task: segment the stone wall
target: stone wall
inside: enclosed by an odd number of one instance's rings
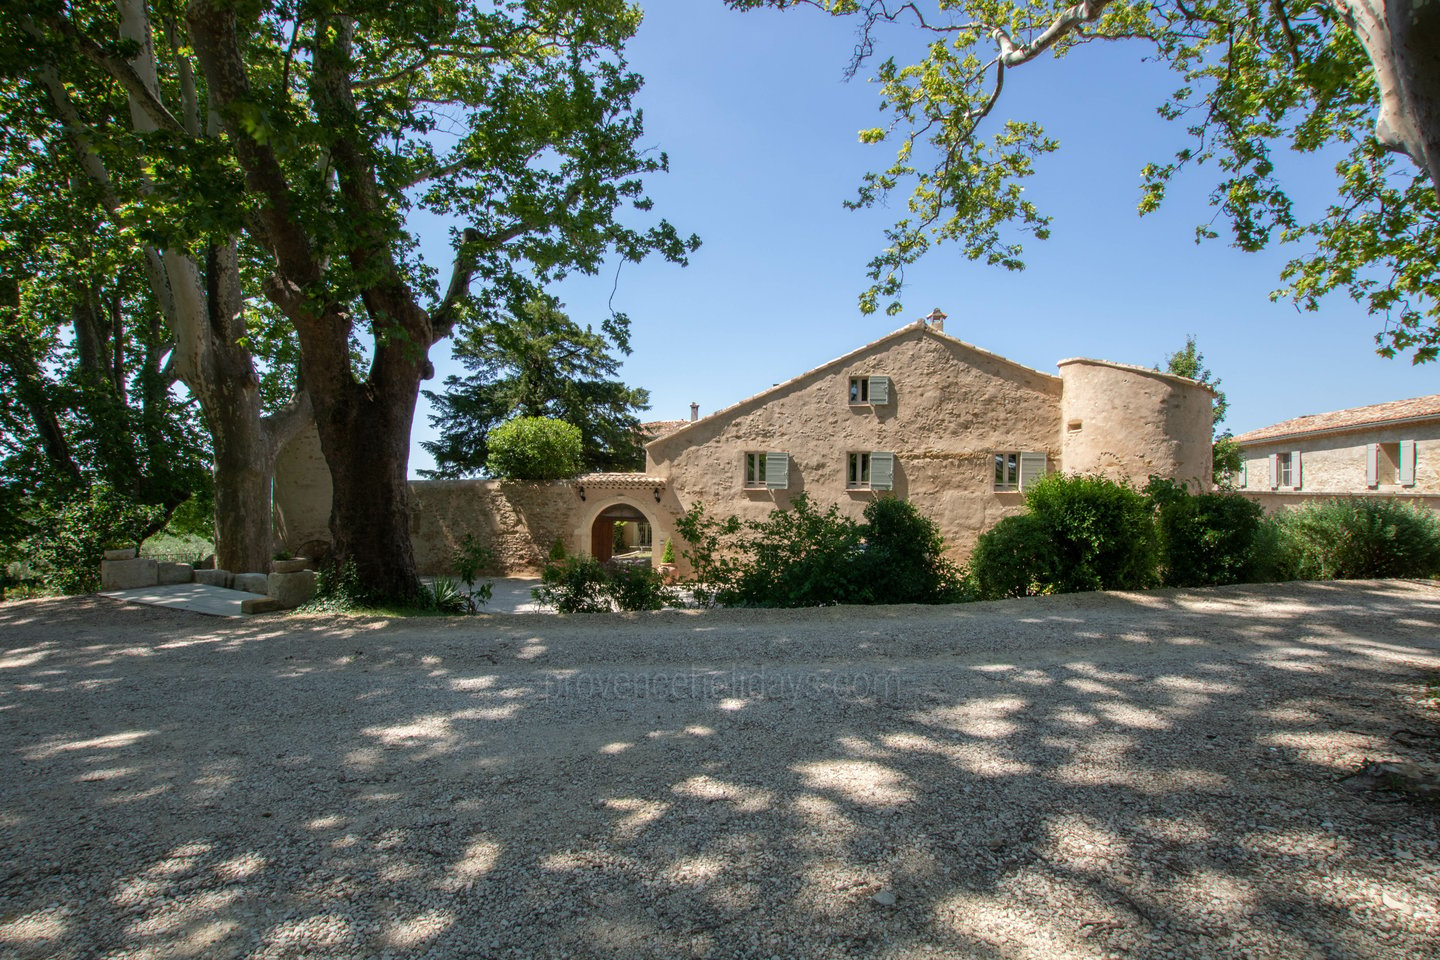
[[[1059,364],[1063,388],[1061,407],[1063,436],[1062,468],[1068,473],[1092,473],[1141,484],[1152,474],[1183,481],[1201,490],[1212,486],[1212,392],[1198,382],[1143,368],[1086,359],[1070,359]]]
[[[838,502],[845,514],[857,517],[882,492],[847,489],[847,453],[887,451],[895,454],[894,495],[913,501],[919,510],[936,521],[956,556],[967,556],[979,534],[1004,516],[1022,511],[1022,494],[994,491],[994,454],[1008,452],[1044,452],[1052,469],[1058,469],[1061,381],[946,337],[930,335],[922,326],[914,326],[654,442],[648,446],[647,471],[670,481],[664,506],[677,512],[700,500],[710,513],[758,520],[803,492],[823,508]],[[746,452],[778,452],[790,455],[789,485],[785,490],[745,489],[744,460]],[[848,390],[851,377],[890,377],[888,404],[851,404]]]
[[[1269,458],[1271,454],[1299,451],[1300,455],[1300,492],[1328,495],[1347,495],[1371,492],[1382,494],[1440,494],[1440,422],[1418,422],[1303,438],[1247,444],[1244,450],[1245,482],[1240,489],[1248,494],[1269,494],[1272,489],[1269,478]],[[1396,482],[1396,465],[1386,455],[1403,440],[1416,442],[1415,485],[1403,486]],[[1379,483],[1375,488],[1367,487],[1367,445],[1371,443],[1382,444]]]
[[[434,480],[410,482],[410,523],[417,566],[421,575],[454,574],[452,555],[468,532],[495,554],[497,563],[491,574],[539,574],[553,543],[559,539],[570,553],[580,549],[577,533],[578,516],[584,506],[571,483],[525,483],[482,480]]]
[[[333,493],[330,474],[322,453],[316,428],[311,423],[277,453],[272,490],[274,549],[300,554],[304,545],[318,541],[330,543],[329,518]]]

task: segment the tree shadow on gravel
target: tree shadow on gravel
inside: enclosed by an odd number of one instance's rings
[[[1437,806],[1362,790],[1344,778],[1364,760],[1415,755],[1391,734],[1437,730],[1421,684],[1440,667],[1440,591],[1427,584],[1384,582],[1055,597],[948,608],[884,608],[593,617],[493,617],[417,622],[273,618],[237,623],[89,598],[0,605],[0,957],[966,957],[1003,959],[1108,957],[1382,958],[1438,956]]]

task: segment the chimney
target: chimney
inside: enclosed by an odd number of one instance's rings
[[[928,316],[924,318],[929,324],[931,328],[939,332],[944,332],[944,322],[947,315],[942,312],[937,306]]]
[[[690,405],[691,414],[690,418],[692,422],[697,421],[699,417],[699,404],[693,401]]]

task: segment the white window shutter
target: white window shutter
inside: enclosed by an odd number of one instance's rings
[[[870,490],[889,490],[893,488],[894,465],[894,454],[887,452],[871,452],[870,457]]]
[[[1033,482],[1045,476],[1047,469],[1047,455],[1043,452],[1022,452],[1020,456],[1019,473],[1019,489],[1023,491]]]
[[[1406,486],[1411,486],[1415,484],[1416,466],[1416,442],[1412,440],[1400,441],[1399,446],[1400,461],[1399,466],[1399,484]]]
[[[1278,454],[1272,453],[1269,457],[1269,484],[1272,489],[1277,488],[1279,483]]]
[[[789,485],[789,475],[790,459],[788,454],[772,452],[765,454],[765,465],[766,487],[770,489],[787,489]]]
[[[1365,480],[1367,487],[1373,488],[1378,486],[1378,465],[1379,445],[1375,443],[1366,444],[1366,476]]]
[[[1297,450],[1291,452],[1291,476],[1292,486],[1297,490],[1302,487],[1301,458],[1301,452]]]
[[[874,405],[889,405],[890,378],[883,376],[871,376],[869,380],[869,402]]]

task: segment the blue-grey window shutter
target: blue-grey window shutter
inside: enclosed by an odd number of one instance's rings
[[[1271,488],[1274,489],[1278,487],[1279,483],[1278,454],[1272,453],[1269,457],[1269,483]]]
[[[1366,444],[1366,485],[1373,488],[1378,486],[1378,465],[1379,445],[1375,443]]]
[[[871,376],[869,380],[869,402],[874,405],[885,405],[889,403],[890,378],[883,376]]]
[[[1301,451],[1296,450],[1291,452],[1291,478],[1292,486],[1297,490],[1302,487],[1301,460]]]
[[[1237,482],[1239,487],[1244,488],[1247,484],[1247,462],[1242,458],[1239,468]]]
[[[893,488],[894,465],[894,454],[887,452],[871,452],[870,457],[870,489],[875,490],[889,490]]]
[[[1415,483],[1416,463],[1416,442],[1412,440],[1400,441],[1399,448],[1400,457],[1399,470],[1399,484],[1412,487]]]
[[[1019,489],[1023,491],[1032,483],[1044,477],[1047,470],[1047,455],[1043,452],[1022,452],[1020,456],[1019,473]]]
[[[770,489],[787,489],[789,485],[789,475],[790,459],[787,453],[770,452],[765,455],[766,487]]]

